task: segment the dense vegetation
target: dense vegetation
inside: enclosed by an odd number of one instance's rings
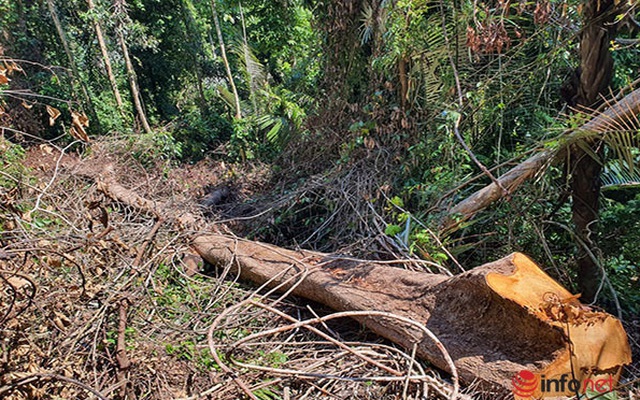
[[[235,226],[243,235],[273,243],[387,259],[401,255],[417,256],[457,271],[458,265],[471,267],[519,250],[530,255],[566,287],[612,312],[627,318],[640,314],[640,247],[640,192],[638,118],[631,118],[615,132],[588,132],[568,140],[565,131],[578,127],[604,107],[637,87],[640,70],[640,31],[637,2],[605,0],[472,1],[364,0],[334,1],[319,0],[229,1],[204,0],[0,0],[0,125],[4,136],[17,148],[48,140],[71,144],[75,139],[120,138],[147,143],[133,154],[142,165],[153,167],[160,158],[174,166],[206,158],[269,171],[267,181],[234,198],[247,207],[227,207],[225,219],[260,214]],[[460,223],[443,228],[451,207],[537,151],[562,147],[568,149],[533,179],[470,219],[459,215]],[[231,175],[223,184],[233,187],[251,178]],[[84,147],[76,141],[72,150],[82,152]]]

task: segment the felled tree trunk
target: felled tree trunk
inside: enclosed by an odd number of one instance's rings
[[[448,232],[456,231],[463,222],[472,218],[479,212],[492,204],[504,196],[503,187],[512,195],[521,184],[537,176],[549,165],[564,160],[567,149],[564,143],[557,150],[545,149],[533,155],[502,175],[497,180],[500,184],[493,182],[475,192],[451,208],[443,220],[441,226],[441,231]],[[602,132],[619,130],[629,124],[625,121],[632,121],[640,111],[640,89],[636,89],[601,113],[593,117],[590,121],[566,134],[562,139],[567,143],[571,144],[576,142],[590,132]]]
[[[286,250],[275,246],[217,235],[196,237],[193,248],[207,261],[217,266],[229,266],[243,278],[259,284],[270,282],[271,287],[282,284],[280,290],[285,291],[301,280],[292,293],[324,304],[338,311],[361,310],[385,311],[407,317],[422,323],[438,337],[452,358],[462,380],[468,383],[476,382],[503,393],[512,389],[512,378],[522,370],[545,375],[546,380],[566,374],[572,380],[572,370],[577,380],[610,375],[616,382],[623,366],[632,361],[625,331],[620,322],[608,314],[590,310],[541,270],[525,255],[516,253],[453,277],[409,271],[369,262],[362,262],[314,252]],[[417,343],[417,355],[442,369],[449,370],[448,364],[434,342],[415,328],[390,319],[365,317],[359,320],[377,334],[410,349]]]

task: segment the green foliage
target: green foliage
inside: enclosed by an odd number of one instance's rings
[[[280,393],[279,395],[275,390],[277,390],[277,386],[276,386],[272,388],[270,387],[266,387],[253,391],[253,393],[258,399],[263,400],[274,400],[282,398]]]
[[[480,162],[490,168],[540,145],[553,149],[573,143],[556,133],[581,125],[588,116],[576,114],[568,118],[556,118],[567,110],[558,93],[573,76],[579,57],[575,27],[581,24],[580,1],[549,2],[549,15],[534,2],[454,2],[406,0],[356,3],[287,1],[216,2],[233,78],[240,98],[242,118],[235,118],[235,102],[221,57],[208,0],[130,0],[122,10],[106,0],[94,0],[95,9],[89,12],[85,1],[54,1],[80,75],[72,79],[67,69],[69,64],[45,2],[0,0],[0,38],[5,54],[33,61],[24,65],[24,74],[12,78],[12,89],[41,96],[29,116],[40,123],[29,133],[49,139],[64,133],[62,124],[46,128],[45,100],[60,109],[66,122],[71,109],[96,112],[91,122],[92,135],[120,131],[130,138],[128,151],[146,168],[177,159],[196,159],[224,148],[230,161],[273,160],[285,150],[312,144],[313,157],[341,169],[365,159],[389,154],[388,178],[395,196],[386,207],[386,232],[412,251],[440,262],[448,261],[439,241],[474,264],[519,249],[555,264],[567,263],[574,248],[570,234],[548,222],[570,225],[570,205],[557,203],[570,177],[555,169],[539,181],[541,188],[528,187],[448,237],[436,237],[439,218],[450,206],[489,182],[455,135],[455,128]],[[616,289],[634,311],[637,300],[628,287],[637,277],[636,226],[631,222],[638,206],[634,201],[607,203],[603,210],[603,259]],[[605,133],[578,133],[573,141],[593,137],[606,142],[605,185],[621,187],[637,181],[638,139],[636,126]],[[296,199],[296,203],[274,218],[270,239],[313,232],[318,225],[331,232],[330,215],[338,205],[321,190]],[[131,56],[144,107],[156,129],[153,134],[134,135],[134,114],[122,52],[115,33],[120,21]],[[611,45],[616,64],[614,89],[635,80],[639,65],[638,48],[616,42]],[[100,22],[117,83],[124,97],[124,119],[119,114],[96,39],[93,22]],[[3,171],[17,178],[20,149],[10,146],[0,157]],[[35,213],[34,227],[49,229],[57,223]],[[620,39],[637,40],[637,32],[620,32]],[[4,85],[0,94],[20,108],[20,99],[9,99]],[[505,172],[513,163],[492,170],[495,176]],[[0,175],[2,188],[16,183]],[[78,82],[83,82],[91,101],[87,102]],[[187,295],[176,289],[167,292],[180,298]],[[294,159],[292,164],[303,164],[308,159]],[[622,243],[618,249],[611,238]]]
[[[619,398],[616,392],[614,391],[605,393],[601,393],[593,390],[588,389],[585,393],[578,396],[578,400],[598,399],[607,400],[618,400]]]
[[[640,314],[640,294],[637,289],[639,284],[640,270],[638,263],[640,259],[640,249],[637,245],[640,241],[640,221],[637,217],[640,212],[640,195],[636,195],[635,198],[625,203],[609,200],[601,212],[601,226],[602,236],[599,241],[602,253],[605,259],[605,266],[609,278],[620,299],[625,311],[632,315]],[[608,295],[605,290],[604,295]]]
[[[230,150],[229,154],[232,159],[239,160],[243,162],[254,158],[257,145],[256,141],[254,140],[255,134],[253,133],[251,123],[246,119],[233,119],[233,133],[229,142]]]
[[[397,72],[400,63],[405,64],[406,78],[399,76],[399,80],[406,79],[407,88],[406,99],[410,106],[423,111],[436,108],[442,100],[442,91],[448,72],[447,62],[448,48],[444,33],[446,28],[449,35],[454,34],[456,21],[449,18],[443,27],[440,7],[443,3],[432,1],[419,1],[406,0],[395,3],[383,3],[380,19],[384,24],[380,28],[378,41],[380,55],[372,60],[374,70],[386,75]],[[362,41],[367,42],[373,34],[371,32],[376,21],[370,8],[365,8]]]
[[[173,153],[177,156],[187,159],[197,160],[203,157],[209,152],[227,141],[232,137],[233,132],[233,128],[231,123],[220,115],[212,112],[203,116],[198,108],[194,107],[174,119],[171,129],[172,137],[176,139],[174,145],[178,147],[180,151]]]
[[[212,355],[209,348],[200,348],[193,340],[184,340],[177,344],[169,343],[164,344],[166,353],[175,357],[181,360],[194,362],[197,368],[203,371],[209,371],[214,370],[219,371],[221,370]],[[200,340],[206,339],[203,336]]]
[[[24,159],[25,151],[23,147],[17,144],[12,143],[7,140],[2,136],[0,136],[0,168],[3,172],[8,173],[12,169],[21,169],[25,167],[22,167],[20,162]]]
[[[159,161],[165,162],[177,159],[182,156],[182,144],[175,141],[171,132],[164,130],[158,130],[150,134],[141,134],[129,136],[129,150],[133,156],[145,167],[157,166]]]

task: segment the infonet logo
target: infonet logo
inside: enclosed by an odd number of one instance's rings
[[[555,396],[562,394],[578,393],[583,394],[588,391],[599,393],[605,393],[611,391],[614,385],[614,380],[612,376],[596,379],[586,379],[581,382],[575,379],[569,379],[569,374],[563,374],[558,378],[545,378],[545,375],[539,376],[528,370],[522,370],[515,375],[512,380],[513,389],[513,393],[516,398],[530,399],[535,394],[539,398]]]

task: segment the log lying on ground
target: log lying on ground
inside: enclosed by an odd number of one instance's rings
[[[115,171],[113,165],[99,166],[97,168],[90,164],[79,163],[73,167],[75,175],[85,176],[95,181],[97,185],[98,190],[113,200],[120,202],[141,211],[151,214],[159,219],[165,219],[170,218],[176,221],[181,228],[190,228],[202,223],[198,217],[187,211],[176,213],[174,209],[163,203],[147,199],[139,195],[135,192],[123,186],[117,181]]]
[[[566,151],[566,145],[554,150],[548,149],[538,152],[499,177],[500,186],[493,182],[474,193],[454,206],[448,213],[441,225],[441,231],[454,231],[462,222],[472,218],[477,213],[490,205],[504,196],[502,188],[506,189],[511,195],[522,183],[536,176],[555,159],[562,159],[561,155]],[[633,129],[628,121],[637,121],[636,116],[640,111],[640,89],[636,89],[618,102],[583,125],[569,133],[565,133],[565,143],[571,143],[583,136],[595,132],[618,131],[622,129]]]
[[[467,383],[475,382],[504,393],[512,388],[511,380],[519,371],[526,370],[545,375],[548,380],[566,373],[571,380],[572,370],[578,380],[596,376],[613,376],[616,382],[623,365],[632,362],[626,334],[620,322],[606,313],[591,311],[541,270],[524,254],[514,253],[502,259],[476,268],[454,277],[409,271],[369,262],[362,262],[309,251],[292,251],[261,243],[242,240],[221,235],[200,236],[194,240],[194,248],[204,259],[216,266],[229,266],[244,279],[260,284],[270,281],[271,287],[287,282],[282,287],[283,292],[302,279],[292,293],[324,304],[338,311],[371,310],[391,312],[421,322],[439,338],[453,359],[461,379]],[[381,318],[364,317],[360,321],[376,333],[409,349],[417,344],[417,355],[444,370],[448,368],[442,353],[430,339],[414,327]]]

